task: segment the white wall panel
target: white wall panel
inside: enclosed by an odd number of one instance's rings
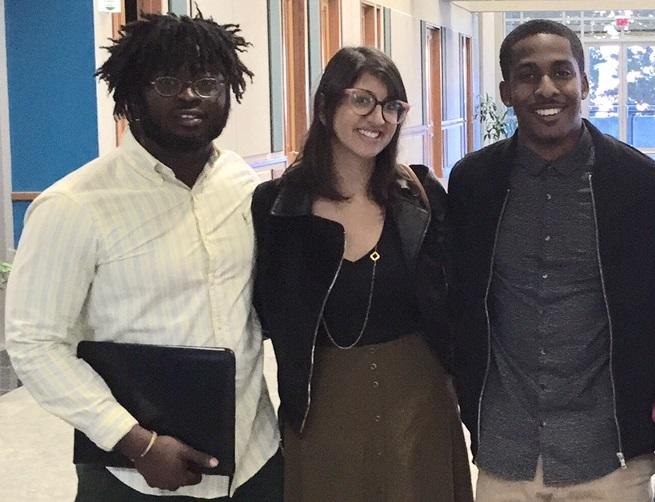
[[[96,79],[97,109],[98,137],[98,147],[99,155],[103,155],[115,148],[116,142],[116,125],[113,116],[114,101],[111,95],[109,95],[107,86],[105,82]],[[112,37],[112,14],[108,12],[100,12],[94,8],[94,35],[95,57],[95,67],[97,68],[102,65],[109,55],[108,51],[102,47],[110,45],[109,39]]]
[[[0,260],[6,259],[8,248],[13,247],[13,222],[11,198],[11,166],[9,120],[8,87],[7,76],[6,43],[5,26],[4,0],[0,0]],[[0,324],[0,334],[3,333],[3,324]],[[0,300],[0,309],[4,308],[4,303]]]
[[[410,164],[424,164],[426,163],[423,156],[424,144],[424,135],[413,135],[411,136],[401,136],[399,142],[398,159],[401,163]]]
[[[414,0],[413,4],[412,15],[417,18],[434,25],[447,27],[453,30],[471,37],[473,32],[472,15],[469,11],[455,5],[449,1],[441,0]]]
[[[342,42],[343,46],[356,46],[361,45],[361,2],[358,0],[342,0]]]
[[[242,31],[241,35],[252,44],[246,53],[240,54],[244,64],[255,73],[253,82],[248,81],[241,105],[232,98],[232,112],[225,130],[217,142],[221,147],[235,151],[243,156],[270,153],[270,112],[268,46],[267,0],[250,0],[246,2],[239,0],[197,0],[198,6],[205,17],[211,16],[220,24],[234,23],[239,24]]]
[[[412,109],[406,121],[404,126],[422,125],[422,89],[420,21],[406,14],[396,11],[391,11],[391,39],[392,57],[402,76]]]

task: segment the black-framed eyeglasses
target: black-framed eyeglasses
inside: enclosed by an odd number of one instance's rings
[[[203,77],[194,81],[184,81],[176,77],[170,76],[160,76],[150,82],[157,94],[163,97],[169,97],[176,96],[184,89],[190,86],[196,95],[203,98],[213,98],[218,96],[225,88],[225,82],[216,78],[210,77]]]
[[[373,112],[376,106],[380,104],[382,111],[382,115],[385,121],[391,124],[400,124],[405,118],[410,108],[409,104],[401,100],[393,99],[378,100],[372,92],[364,89],[350,88],[343,91],[347,97],[349,106],[357,115],[364,116],[368,115]]]

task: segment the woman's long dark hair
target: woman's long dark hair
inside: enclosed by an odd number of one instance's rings
[[[400,73],[391,59],[381,51],[367,47],[346,47],[338,51],[327,64],[315,94],[313,110],[313,119],[301,151],[297,159],[290,167],[286,174],[292,175],[298,181],[313,195],[339,201],[348,199],[345,195],[339,191],[332,153],[332,141],[335,134],[333,127],[335,112],[344,99],[344,90],[351,87],[363,74],[369,74],[377,78],[386,86],[389,98],[407,101],[407,97]],[[397,177],[396,162],[400,124],[389,144],[376,156],[374,169],[369,184],[369,192],[374,201],[382,205],[387,203],[389,188]]]

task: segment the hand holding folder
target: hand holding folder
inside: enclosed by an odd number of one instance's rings
[[[159,436],[137,425],[119,442],[116,448],[129,458],[134,459],[134,466],[144,478],[149,486],[175,491],[181,486],[198,484],[202,480],[201,469],[217,467],[217,459],[198,451],[170,436]],[[211,460],[215,461],[213,465],[209,464]]]
[[[196,450],[206,453],[219,460],[218,466],[198,468],[201,473],[233,476],[235,466],[234,451],[235,417],[235,359],[232,350],[221,348],[180,347],[83,341],[78,344],[78,357],[86,361],[106,382],[117,401],[137,419],[141,427],[159,433],[164,446],[172,447],[170,440],[174,438]],[[134,467],[133,461],[118,451],[106,452],[100,449],[81,432],[75,430],[74,462],[102,464],[107,466]]]

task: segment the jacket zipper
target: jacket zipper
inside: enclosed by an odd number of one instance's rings
[[[617,433],[618,445],[618,449],[616,455],[622,469],[627,468],[622,446],[622,436],[618,420],[616,400],[616,388],[614,375],[613,356],[613,344],[614,340],[613,331],[613,325],[606,291],[606,287],[600,251],[598,224],[596,209],[596,203],[592,180],[592,174],[589,172],[588,177],[595,227],[595,237],[596,251],[600,277],[602,293],[607,315],[610,340],[609,356],[610,376],[612,390],[613,412],[613,416]]]
[[[342,255],[329,287],[326,293],[319,312],[314,332],[309,376],[307,387],[307,397],[306,408],[300,428],[300,433],[303,432],[309,412],[311,401],[311,385],[313,374],[315,350],[316,346],[317,334],[319,329],[320,323],[328,298],[335,283],[343,263],[343,258],[345,254],[345,234],[344,232],[343,247]]]
[[[425,240],[425,235],[426,237],[431,221],[431,211],[428,210],[428,219],[425,226],[421,236],[421,239],[419,243],[418,250],[416,255],[415,266],[414,268],[416,272],[416,270],[418,263],[418,254],[419,254]],[[443,264],[442,266],[442,270],[445,270],[445,266]]]
[[[478,445],[480,444],[481,436],[481,412],[483,397],[489,373],[491,356],[491,335],[490,320],[488,304],[488,299],[490,290],[497,243],[501,224],[504,214],[510,193],[510,189],[508,188],[505,195],[497,223],[489,266],[489,271],[486,289],[484,298],[484,302],[487,330],[487,359],[485,372],[478,402],[477,435]]]
[[[343,258],[345,254],[345,235],[344,233],[343,250],[342,255],[338,266],[335,272],[330,285],[327,291],[317,318],[316,326],[314,332],[309,376],[308,380],[306,408],[300,428],[300,433],[302,433],[304,429],[308,415],[311,403],[311,383],[313,374],[315,350],[316,346],[316,341],[322,315],[329,296],[333,288],[343,263]],[[420,247],[423,243],[428,230],[431,219],[431,215],[428,210],[428,221],[423,230]]]

